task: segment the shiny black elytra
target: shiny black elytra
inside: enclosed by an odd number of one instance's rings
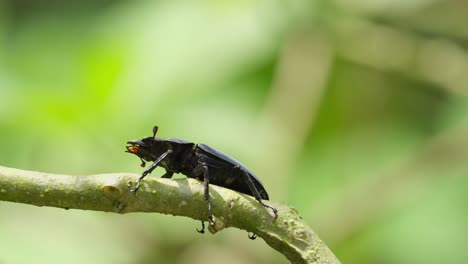
[[[204,182],[204,194],[208,207],[208,219],[210,224],[214,225],[212,214],[209,192],[209,183],[253,196],[261,205],[272,210],[276,219],[278,210],[266,204],[261,200],[269,200],[269,197],[259,178],[252,172],[238,161],[221,152],[203,144],[197,144],[176,138],[164,139],[156,137],[158,127],[154,125],[153,132],[153,136],[144,138],[140,140],[132,140],[127,142],[127,152],[137,155],[142,161],[141,167],[145,166],[145,161],[154,162],[150,167],[143,172],[132,192],[136,193],[138,190],[144,177],[150,173],[158,166],[162,167],[167,171],[161,178],[171,178],[174,173],[180,173],[185,175],[190,178],[194,178]],[[204,223],[202,220],[202,228],[199,232],[204,234]],[[254,236],[249,237],[254,239]]]

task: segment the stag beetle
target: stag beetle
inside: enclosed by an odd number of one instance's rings
[[[158,126],[154,126],[153,131],[153,136],[144,138],[140,140],[132,140],[127,142],[127,152],[137,155],[141,161],[141,166],[144,167],[146,162],[153,162],[150,167],[143,172],[136,185],[130,192],[136,193],[138,190],[144,177],[149,174],[158,166],[162,167],[167,171],[161,178],[171,178],[174,173],[180,173],[185,175],[190,178],[194,178],[204,182],[204,194],[208,208],[208,220],[210,225],[214,225],[211,207],[209,192],[209,183],[253,196],[261,205],[272,210],[277,219],[277,209],[266,204],[261,200],[269,200],[269,197],[259,178],[251,171],[238,161],[223,153],[204,144],[196,144],[182,139],[174,138],[164,139],[156,137]],[[202,229],[197,231],[203,234],[205,228],[203,220],[202,222]],[[254,239],[255,235],[249,238]]]

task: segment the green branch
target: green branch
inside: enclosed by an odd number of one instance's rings
[[[15,169],[0,166],[0,201],[5,201],[60,208],[90,210],[121,213],[140,212],[154,212],[188,217],[199,220],[207,220],[207,208],[203,193],[203,184],[193,179],[178,179],[146,178],[136,196],[129,192],[129,185],[134,184],[139,175],[126,173],[103,174],[86,176],[76,176],[53,174]],[[328,248],[299,216],[296,210],[283,205],[270,203],[278,209],[279,217],[275,220],[271,211],[264,208],[252,197],[227,189],[211,185],[210,192],[215,220],[215,225],[209,227],[210,232],[214,233],[228,227],[234,227],[254,233],[265,240],[268,245],[285,255],[293,263],[340,263]]]

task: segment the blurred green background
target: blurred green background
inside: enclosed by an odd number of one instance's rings
[[[272,200],[294,206],[343,263],[466,263],[468,259],[468,107],[468,2],[461,0],[404,0],[347,1],[343,0],[237,1],[134,1],[100,0],[67,1],[2,0],[0,6],[0,165],[24,169],[81,175],[111,172],[141,172],[138,158],[124,153],[126,140],[150,136],[152,125],[160,125],[159,137],[178,137],[208,144],[239,159],[261,178]],[[215,235],[200,235],[194,230],[200,223],[191,219],[155,214],[116,214],[47,208],[0,202],[0,263],[289,263],[284,257],[270,248],[260,239],[251,242],[244,231],[229,229]],[[164,172],[157,168],[152,177],[157,177]]]

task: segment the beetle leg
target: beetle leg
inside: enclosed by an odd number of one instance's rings
[[[165,157],[171,153],[172,153],[172,150],[168,150],[159,157],[148,169],[143,172],[141,177],[138,179],[137,184],[134,188],[130,190],[131,193],[132,191],[135,195],[138,190],[140,186],[142,181],[146,175],[151,173],[161,162]]]
[[[209,223],[210,225],[214,225],[212,213],[210,198],[209,193],[209,175],[208,166],[204,165],[203,165],[204,183],[204,195],[207,203],[208,209],[208,217]]]
[[[205,226],[204,221],[201,221],[202,225],[202,229],[200,230],[197,229],[199,228],[196,228],[197,232],[203,234],[205,233]]]
[[[255,199],[263,206],[272,210],[275,216],[275,220],[278,216],[277,209],[264,203],[263,202],[260,195],[251,178],[248,172],[247,172],[243,169],[239,167],[236,168],[240,169],[246,180],[250,190],[254,195]]]
[[[210,225],[214,225],[212,213],[210,198],[209,193],[209,171],[208,166],[204,163],[200,163],[194,170],[194,174],[197,176],[203,174],[204,184],[204,193],[205,199],[207,203],[208,209],[208,220]]]
[[[140,158],[142,163],[140,165],[141,167],[145,167],[146,166],[146,162],[141,158]]]
[[[133,192],[136,196],[136,193],[138,190],[144,177],[146,177],[147,174],[151,172],[148,172],[148,170],[145,170],[142,174],[142,175],[138,180],[136,185],[135,188],[131,189],[130,192]],[[152,169],[150,168],[157,163],[153,163],[152,166],[149,168]],[[157,166],[153,166],[155,167]]]

